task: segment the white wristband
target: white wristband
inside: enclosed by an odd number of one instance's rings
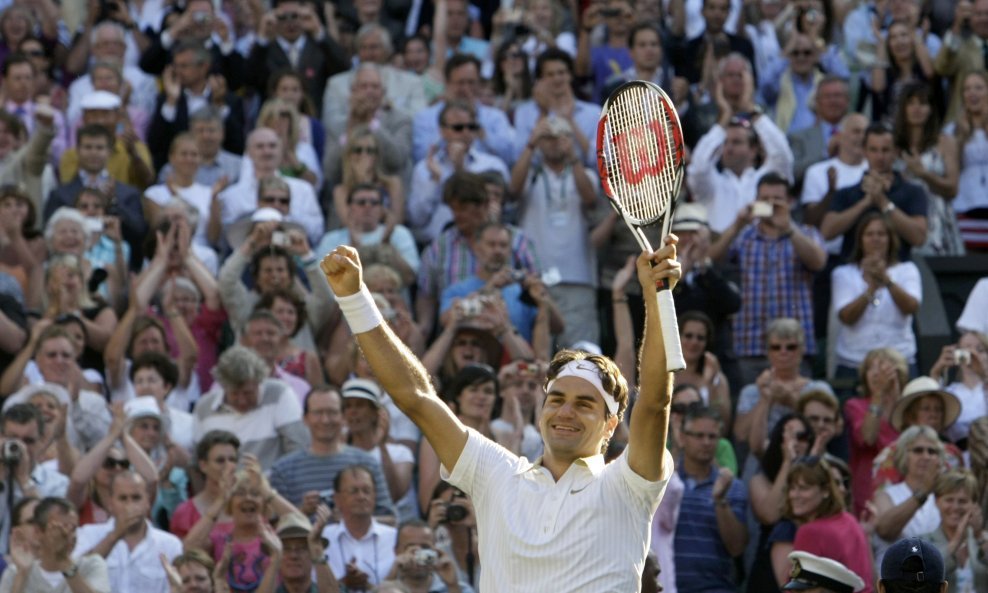
[[[359,292],[345,297],[337,297],[337,301],[344,316],[353,334],[363,333],[372,330],[383,323],[383,317],[378,309],[370,292],[363,283]]]

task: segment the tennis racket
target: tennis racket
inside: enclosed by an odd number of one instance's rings
[[[670,232],[674,201],[678,195],[684,174],[684,146],[680,121],[673,102],[658,85],[645,81],[630,81],[615,89],[604,103],[597,129],[597,156],[599,173],[604,190],[612,205],[632,232],[642,249],[651,254],[653,250],[642,229],[661,220],[663,238]],[[667,282],[663,280],[658,287],[657,297],[668,372],[685,369],[674,302]]]

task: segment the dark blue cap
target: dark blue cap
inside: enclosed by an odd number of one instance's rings
[[[880,578],[884,581],[919,583],[942,583],[945,579],[945,569],[942,556],[936,547],[930,543],[914,537],[899,540],[887,549],[881,564]]]

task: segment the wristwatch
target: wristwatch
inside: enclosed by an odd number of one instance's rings
[[[897,208],[895,204],[893,202],[889,201],[889,202],[881,211],[885,214],[890,214]]]
[[[70,579],[76,576],[79,570],[79,565],[74,563],[68,570],[61,572],[66,579]]]

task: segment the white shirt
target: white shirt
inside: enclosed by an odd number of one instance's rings
[[[980,383],[972,388],[967,387],[964,383],[958,381],[946,386],[945,391],[953,394],[960,400],[961,408],[959,417],[952,425],[945,430],[945,434],[950,440],[955,442],[968,436],[971,424],[978,419],[988,414],[988,392],[984,383]]]
[[[629,467],[626,452],[610,464],[605,464],[601,454],[573,462],[557,483],[546,468],[518,457],[470,428],[467,442],[451,474],[442,467],[442,477],[471,496],[477,517],[482,570],[479,590],[507,593],[559,591],[564,582],[567,591],[625,593],[640,590],[640,577],[649,546],[652,519],[673,470],[673,461],[668,451],[664,452],[664,474],[658,482],[648,482]]]
[[[208,186],[194,182],[193,184],[187,187],[175,187],[177,194],[173,196],[166,184],[153,185],[145,190],[144,196],[159,206],[165,206],[173,199],[179,199],[195,207],[198,211],[198,222],[194,234],[194,240],[201,245],[208,246],[207,231],[212,200],[212,189]]]
[[[958,331],[977,331],[983,333],[988,333],[988,278],[982,278],[975,286],[969,295],[962,313],[956,324]]]
[[[818,203],[825,198],[829,188],[828,173],[829,167],[834,167],[836,174],[836,189],[839,190],[859,184],[868,166],[866,159],[857,165],[850,165],[841,161],[837,156],[809,166],[805,171],[802,191],[800,200],[802,204]],[[840,253],[844,236],[839,236],[826,242],[827,252],[836,255]]]
[[[289,185],[290,203],[288,220],[299,224],[304,228],[311,246],[315,244],[323,237],[325,220],[313,187],[304,180],[278,175]],[[222,222],[225,227],[241,218],[254,212],[258,207],[258,181],[255,176],[242,174],[239,182],[223,191],[218,197],[222,202]],[[245,158],[245,163],[250,161]]]
[[[727,135],[725,128],[716,123],[696,144],[687,172],[687,182],[696,200],[707,207],[710,227],[714,232],[721,233],[734,223],[740,211],[756,198],[757,183],[766,173],[773,172],[791,180],[794,157],[785,135],[768,117],[761,116],[755,122],[752,127],[760,139],[766,156],[762,166],[757,169],[749,167],[739,176],[725,168],[718,168],[722,148]]]
[[[144,539],[131,550],[126,542],[122,539],[116,543],[107,557],[106,562],[112,591],[117,592],[150,593],[170,593],[169,581],[160,561],[160,553],[172,560],[182,553],[182,542],[176,536],[153,527],[150,522],[146,522],[147,533]],[[89,552],[113,530],[115,521],[111,518],[108,522],[85,525],[79,528],[76,533],[76,544],[72,557],[76,559]]]
[[[876,291],[872,302],[868,304],[863,314],[854,325],[839,324],[836,351],[838,362],[843,365],[856,367],[863,361],[870,350],[881,347],[893,347],[911,363],[916,359],[916,341],[912,326],[912,315],[903,314],[895,304],[887,288],[882,287]],[[867,284],[857,264],[845,264],[834,269],[832,276],[832,301],[834,310],[838,312],[857,298],[867,289]],[[888,278],[915,299],[922,301],[922,285],[918,268],[911,261],[888,267]]]
[[[369,576],[370,583],[375,585],[384,580],[390,571],[395,558],[394,550],[397,536],[397,529],[380,523],[373,519],[371,528],[363,538],[358,539],[351,535],[342,522],[329,525],[323,530],[323,537],[330,541],[326,553],[330,567],[337,579],[343,578],[346,572],[346,565],[355,559],[357,568]]]

